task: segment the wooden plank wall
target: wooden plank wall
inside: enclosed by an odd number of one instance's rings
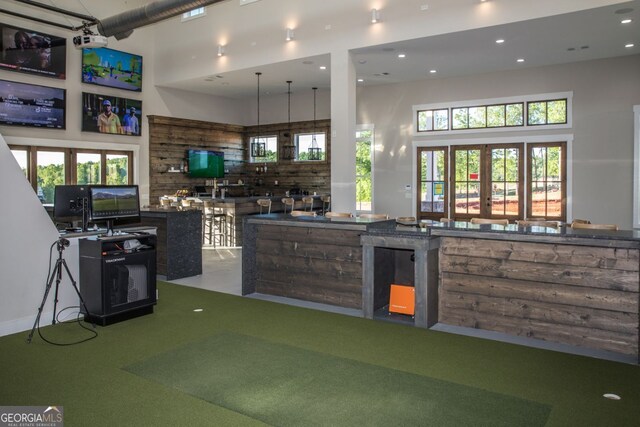
[[[293,227],[262,225],[257,229],[256,250],[256,292],[265,294],[276,295],[356,309],[362,308],[362,249],[360,245],[360,231],[330,229],[306,227]]]
[[[330,160],[314,162],[297,162],[280,158],[276,164],[267,163],[267,173],[258,175],[255,172],[255,167],[264,163],[247,165],[249,169],[247,173],[256,195],[263,195],[268,192],[279,195],[292,188],[299,188],[312,194],[329,194],[331,187]],[[283,145],[293,144],[294,134],[301,133],[324,132],[326,136],[327,152],[324,159],[330,159],[331,153],[331,141],[330,120],[318,120],[314,126],[314,121],[296,122],[290,124],[284,123],[260,125],[260,135],[278,135],[279,150],[281,154]],[[257,135],[257,126],[246,127],[245,144],[248,148],[251,137]],[[274,185],[277,179],[278,185]]]
[[[625,354],[638,355],[639,320],[639,251],[635,249],[623,249],[536,243],[511,242],[461,238],[443,238],[440,250],[439,322],[451,325],[470,327]]]
[[[150,201],[152,205],[157,204],[160,196],[173,194],[182,189],[192,191],[196,185],[205,185],[205,178],[190,178],[188,174],[167,172],[171,167],[178,168],[185,160],[188,148],[196,148],[223,151],[225,156],[225,169],[230,170],[225,176],[233,185],[241,178],[247,187],[229,187],[228,197],[239,197],[249,195],[263,195],[267,192],[284,195],[285,191],[296,187],[311,193],[325,194],[330,192],[330,162],[297,162],[279,159],[277,163],[267,165],[267,173],[256,173],[256,166],[264,164],[248,164],[248,147],[250,138],[257,130],[256,126],[251,127],[158,116],[149,116]],[[259,128],[262,135],[278,134],[280,146],[288,144],[294,133],[318,132],[325,131],[327,136],[327,159],[330,159],[330,120],[318,120],[315,125],[313,121],[291,123],[263,125]]]

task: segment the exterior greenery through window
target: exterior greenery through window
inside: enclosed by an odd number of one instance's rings
[[[54,189],[56,185],[71,184],[97,184],[120,185],[133,184],[133,152],[125,151],[101,150],[79,150],[64,148],[10,146],[12,152],[22,170],[43,203],[53,203]]]
[[[268,136],[259,136],[251,137],[250,141],[250,145],[256,142],[265,142],[266,157],[253,157],[250,152],[250,163],[270,163],[277,162],[278,156],[278,141],[277,136],[273,135]]]
[[[367,130],[361,130],[356,132],[356,210],[360,212],[370,212],[372,209],[372,153],[373,131],[369,129]]]
[[[525,126],[525,102],[511,102],[498,104],[417,110],[417,132],[423,132],[474,129],[517,127]],[[527,126],[566,124],[568,113],[567,109],[568,103],[566,98],[562,99],[527,102]]]
[[[295,161],[326,161],[326,134],[322,131],[317,133],[312,133],[296,134],[294,138],[296,151]],[[312,145],[312,141],[315,134],[315,136],[317,147],[320,148],[320,159],[309,160],[309,149]]]
[[[417,166],[421,197],[418,202],[418,216],[422,219],[438,219],[447,214],[446,190],[450,187],[453,197],[451,218],[466,220],[472,217],[519,219],[528,218],[542,218],[552,220],[566,221],[566,161],[566,142],[548,143],[529,143],[525,152],[523,143],[475,145],[471,146],[455,145],[448,147],[418,148]],[[447,149],[450,149],[451,173],[453,182],[448,182]],[[528,174],[526,190],[524,184],[525,156]],[[524,207],[525,191],[527,203]]]

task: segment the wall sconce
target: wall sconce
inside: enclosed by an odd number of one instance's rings
[[[220,57],[224,55],[225,54],[225,50],[223,45],[218,45],[218,47],[217,56]]]
[[[374,24],[380,21],[380,14],[379,10],[374,8],[374,9],[371,10],[371,23]]]
[[[294,38],[294,30],[290,28],[287,28],[286,31],[286,38],[285,38],[287,42],[293,40]]]

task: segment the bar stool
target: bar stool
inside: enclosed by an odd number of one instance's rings
[[[204,201],[203,216],[203,236],[202,238],[203,244],[207,244],[214,246],[214,247],[227,245],[227,225],[226,214],[222,208],[216,208],[213,201],[209,200]]]
[[[292,210],[290,214],[295,217],[302,216],[309,216],[313,217],[317,216],[316,212],[310,211]]]
[[[289,212],[293,211],[295,202],[293,198],[284,198],[280,201],[282,201],[284,209],[284,213],[286,214],[288,210],[289,211]],[[288,205],[290,208],[288,209]]]
[[[314,199],[312,196],[304,196],[302,199],[303,206],[303,210],[306,211],[310,212],[313,211],[313,207]],[[308,210],[307,208],[308,206]]]
[[[259,199],[258,198],[257,203],[259,206],[260,210],[259,214],[263,214],[263,210],[265,209],[267,210],[266,214],[270,214],[271,206],[272,203],[270,199]]]
[[[485,218],[481,218],[473,217],[475,218],[471,218],[469,222],[472,224],[494,224],[506,226],[510,223],[508,219],[497,219]]]
[[[325,215],[330,209],[331,200],[331,196],[329,195],[323,195],[322,197],[321,195],[322,207],[322,214]]]

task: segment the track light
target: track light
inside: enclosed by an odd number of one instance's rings
[[[371,23],[374,24],[380,21],[380,15],[379,10],[374,8],[374,9],[371,10]]]
[[[223,45],[218,45],[218,47],[217,56],[220,57],[224,55],[225,54],[225,50]]]
[[[294,33],[293,29],[289,28],[287,28],[286,31],[286,41],[290,41],[294,39]]]

